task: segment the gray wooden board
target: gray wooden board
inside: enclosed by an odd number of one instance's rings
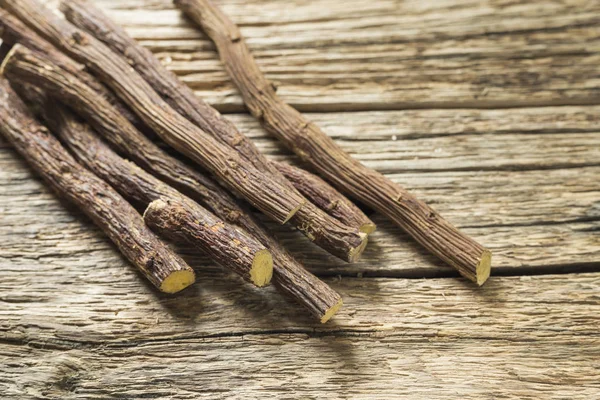
[[[540,0],[529,2],[506,0],[436,0],[418,1],[378,0],[366,2],[358,0],[295,0],[284,3],[265,0],[221,0],[217,3],[238,23],[261,67],[280,88],[279,92],[285,100],[304,110],[339,110],[450,107],[511,107],[529,105],[597,104],[600,97],[597,66],[600,59],[600,2],[585,0]],[[225,111],[239,111],[244,109],[240,98],[219,62],[212,43],[175,8],[170,0],[96,0],[97,4],[152,50],[201,95]]]

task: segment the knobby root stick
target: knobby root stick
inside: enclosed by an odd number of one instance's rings
[[[119,56],[111,51],[98,40],[56,16],[42,5],[32,0],[2,0],[1,4],[51,42],[76,60],[83,63],[89,68],[109,87],[152,129],[169,145],[192,159],[216,176],[232,190],[242,196],[272,219],[283,224],[287,221],[307,202],[299,193],[290,190],[240,157],[238,153],[214,139],[175,111]]]
[[[314,169],[340,190],[362,202],[385,215],[401,227],[432,253],[454,267],[464,276],[481,286],[490,275],[491,263],[491,252],[447,222],[436,212],[405,189],[379,173],[366,167],[349,155],[319,128],[279,98],[272,86],[259,69],[238,28],[224,13],[209,0],[174,0],[175,4],[200,26],[215,43],[228,74],[237,86],[249,110],[267,129],[281,140],[304,161],[311,165]]]
[[[23,86],[19,93],[35,106],[37,114],[41,116],[48,127],[56,134],[75,156],[79,162],[109,184],[129,201],[147,209],[144,218],[148,226],[162,236],[172,239],[184,240],[200,249],[218,264],[233,271],[249,282],[261,288],[271,282],[273,264],[270,252],[259,242],[244,232],[223,221],[195,202],[132,163],[123,159],[98,138],[88,125],[78,122],[72,113],[52,100],[45,99],[44,95],[34,88]]]
[[[194,272],[186,263],[148,229],[139,213],[124,199],[106,183],[78,164],[72,157],[48,131],[45,127],[38,123],[21,100],[11,88],[5,79],[0,78],[0,132],[55,191],[72,202],[95,222],[117,246],[123,255],[133,264],[160,290],[167,293],[175,293],[195,282]]]
[[[45,40],[24,24],[17,18],[4,10],[0,9],[0,36],[3,42],[11,46],[20,44],[32,50],[43,54],[62,68],[75,74],[84,82],[91,87],[117,109],[119,113],[129,120],[138,129],[148,136],[154,135],[154,132],[149,129],[129,108],[118,99],[112,91],[108,89],[95,78],[86,71],[84,66],[74,61]]]
[[[143,164],[147,170],[189,196],[209,209],[220,218],[243,229],[257,239],[272,252],[274,263],[273,283],[281,292],[303,306],[324,323],[334,315],[343,303],[341,297],[325,283],[309,272],[283,248],[281,244],[259,223],[251,217],[248,211],[238,205],[235,199],[211,179],[194,170],[167,154],[129,124],[110,105],[103,102],[101,97],[67,96],[69,87],[77,93],[90,93],[89,89],[77,84],[72,79],[70,85],[56,87],[41,85],[56,95],[62,95],[61,100],[71,100],[69,104],[83,114],[87,112],[94,127],[122,153],[139,164]]]
[[[261,171],[273,177],[294,192],[296,188],[265,157],[247,137],[240,133],[230,121],[225,118],[216,110],[196,96],[189,86],[180,81],[173,73],[167,70],[153,54],[135,41],[120,27],[104,15],[88,1],[78,0],[70,0],[61,2],[61,9],[72,23],[91,34],[112,50],[126,59],[129,63],[167,103],[187,119],[222,143],[228,146]],[[345,254],[335,253],[331,249],[339,247],[346,249],[344,243],[339,242],[339,229],[344,229],[325,215],[330,214],[348,228],[359,228],[362,224],[348,224],[346,220],[335,217],[343,214],[329,208],[321,208],[322,201],[304,205],[290,221],[318,245],[348,261],[354,261],[360,254],[366,243]],[[370,233],[375,230],[375,225],[368,220],[364,233]],[[338,192],[334,197],[344,197]]]
[[[271,162],[296,188],[303,195],[321,209],[328,210],[328,214],[341,221],[346,225],[358,227],[360,231],[369,234],[373,233],[376,228],[375,224],[352,202],[322,179],[300,168],[295,167],[286,163],[276,162]]]

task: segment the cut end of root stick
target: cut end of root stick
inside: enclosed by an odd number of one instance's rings
[[[480,287],[486,282],[490,275],[491,271],[491,260],[492,254],[489,250],[485,250],[482,255],[481,259],[478,264],[476,268],[476,282]]]
[[[195,273],[191,270],[180,270],[172,273],[163,281],[159,289],[163,292],[171,294],[176,293],[186,288],[195,282]]]
[[[348,262],[353,263],[351,262],[356,262],[360,257],[364,251],[367,245],[368,241],[368,236],[367,234],[363,232],[359,232],[359,234],[362,240],[361,244],[357,247],[350,250],[348,257]]]
[[[359,229],[359,231],[367,234],[371,234],[375,232],[376,230],[376,225],[373,223],[366,223],[362,225],[361,225]]]
[[[258,287],[262,287],[268,285],[271,281],[273,273],[273,261],[271,253],[268,250],[265,249],[258,251],[255,255],[250,272],[251,281]]]
[[[331,319],[339,310],[342,306],[343,305],[343,301],[340,297],[340,300],[333,306],[327,310],[325,314],[321,317],[320,322],[324,324],[325,323]]]

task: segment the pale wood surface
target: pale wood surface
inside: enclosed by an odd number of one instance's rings
[[[588,399],[600,396],[600,72],[600,3],[588,1],[319,1],[217,0],[241,27],[266,74],[277,82],[284,98],[303,109],[347,150],[428,200],[437,210],[495,252],[493,278],[482,288],[475,288],[435,260],[379,215],[371,216],[379,226],[361,262],[349,265],[333,259],[287,227],[272,226],[293,252],[344,296],[345,306],[329,325],[316,324],[272,289],[258,290],[225,273],[188,248],[181,249],[198,273],[198,284],[178,297],[161,295],[144,282],[91,223],[48,191],[4,141],[0,141],[0,398],[184,398],[362,398],[463,398]],[[226,111],[244,110],[208,39],[182,19],[169,0],[96,0],[99,5],[149,47],[209,101]],[[230,114],[231,119],[271,157],[295,161],[246,114]]]

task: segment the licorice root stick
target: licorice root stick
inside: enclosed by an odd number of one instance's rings
[[[177,111],[199,127],[235,150],[259,169],[271,173],[283,183],[293,185],[299,192],[323,211],[350,227],[361,227],[360,232],[371,233],[377,228],[362,212],[341,194],[320,179],[307,172],[296,171],[292,166],[284,172],[295,172],[292,179],[284,174],[279,167],[268,160],[249,139],[237,130],[235,126],[215,109],[194,94],[191,88],[178,79],[176,75],[163,66],[156,57],[127,34],[124,30],[105,15],[88,0],[63,0],[60,7],[67,19],[76,26],[90,33],[112,50],[126,58],[134,69]],[[302,217],[303,209],[297,217]],[[314,190],[310,185],[315,184]]]
[[[123,255],[140,270],[142,274],[160,290],[167,293],[175,293],[187,287],[195,281],[194,271],[166,245],[159,240],[145,225],[141,216],[130,204],[105,182],[78,164],[42,124],[38,123],[4,78],[0,78],[0,132],[57,193],[72,202],[92,220],[117,246]]]
[[[236,273],[245,280],[259,287],[269,284],[272,276],[273,265],[271,253],[259,242],[244,232],[223,221],[195,202],[132,163],[122,158],[101,141],[88,125],[78,122],[72,113],[54,100],[46,99],[44,94],[34,88],[23,86],[19,93],[34,105],[37,114],[41,116],[48,127],[56,134],[75,156],[79,162],[109,184],[123,196],[131,202],[146,209],[144,217],[148,226],[160,235],[170,239],[183,240],[197,247],[211,259],[220,265]]]
[[[489,278],[491,266],[491,252],[442,218],[437,212],[403,188],[381,174],[365,166],[350,156],[318,127],[278,97],[273,88],[258,67],[237,26],[210,0],[174,0],[175,4],[189,17],[199,25],[214,42],[229,75],[239,89],[246,104],[252,114],[263,123],[267,130],[275,135],[304,161],[309,164],[320,174],[341,191],[380,212],[396,223],[428,250],[459,271],[463,276],[481,285]]]

